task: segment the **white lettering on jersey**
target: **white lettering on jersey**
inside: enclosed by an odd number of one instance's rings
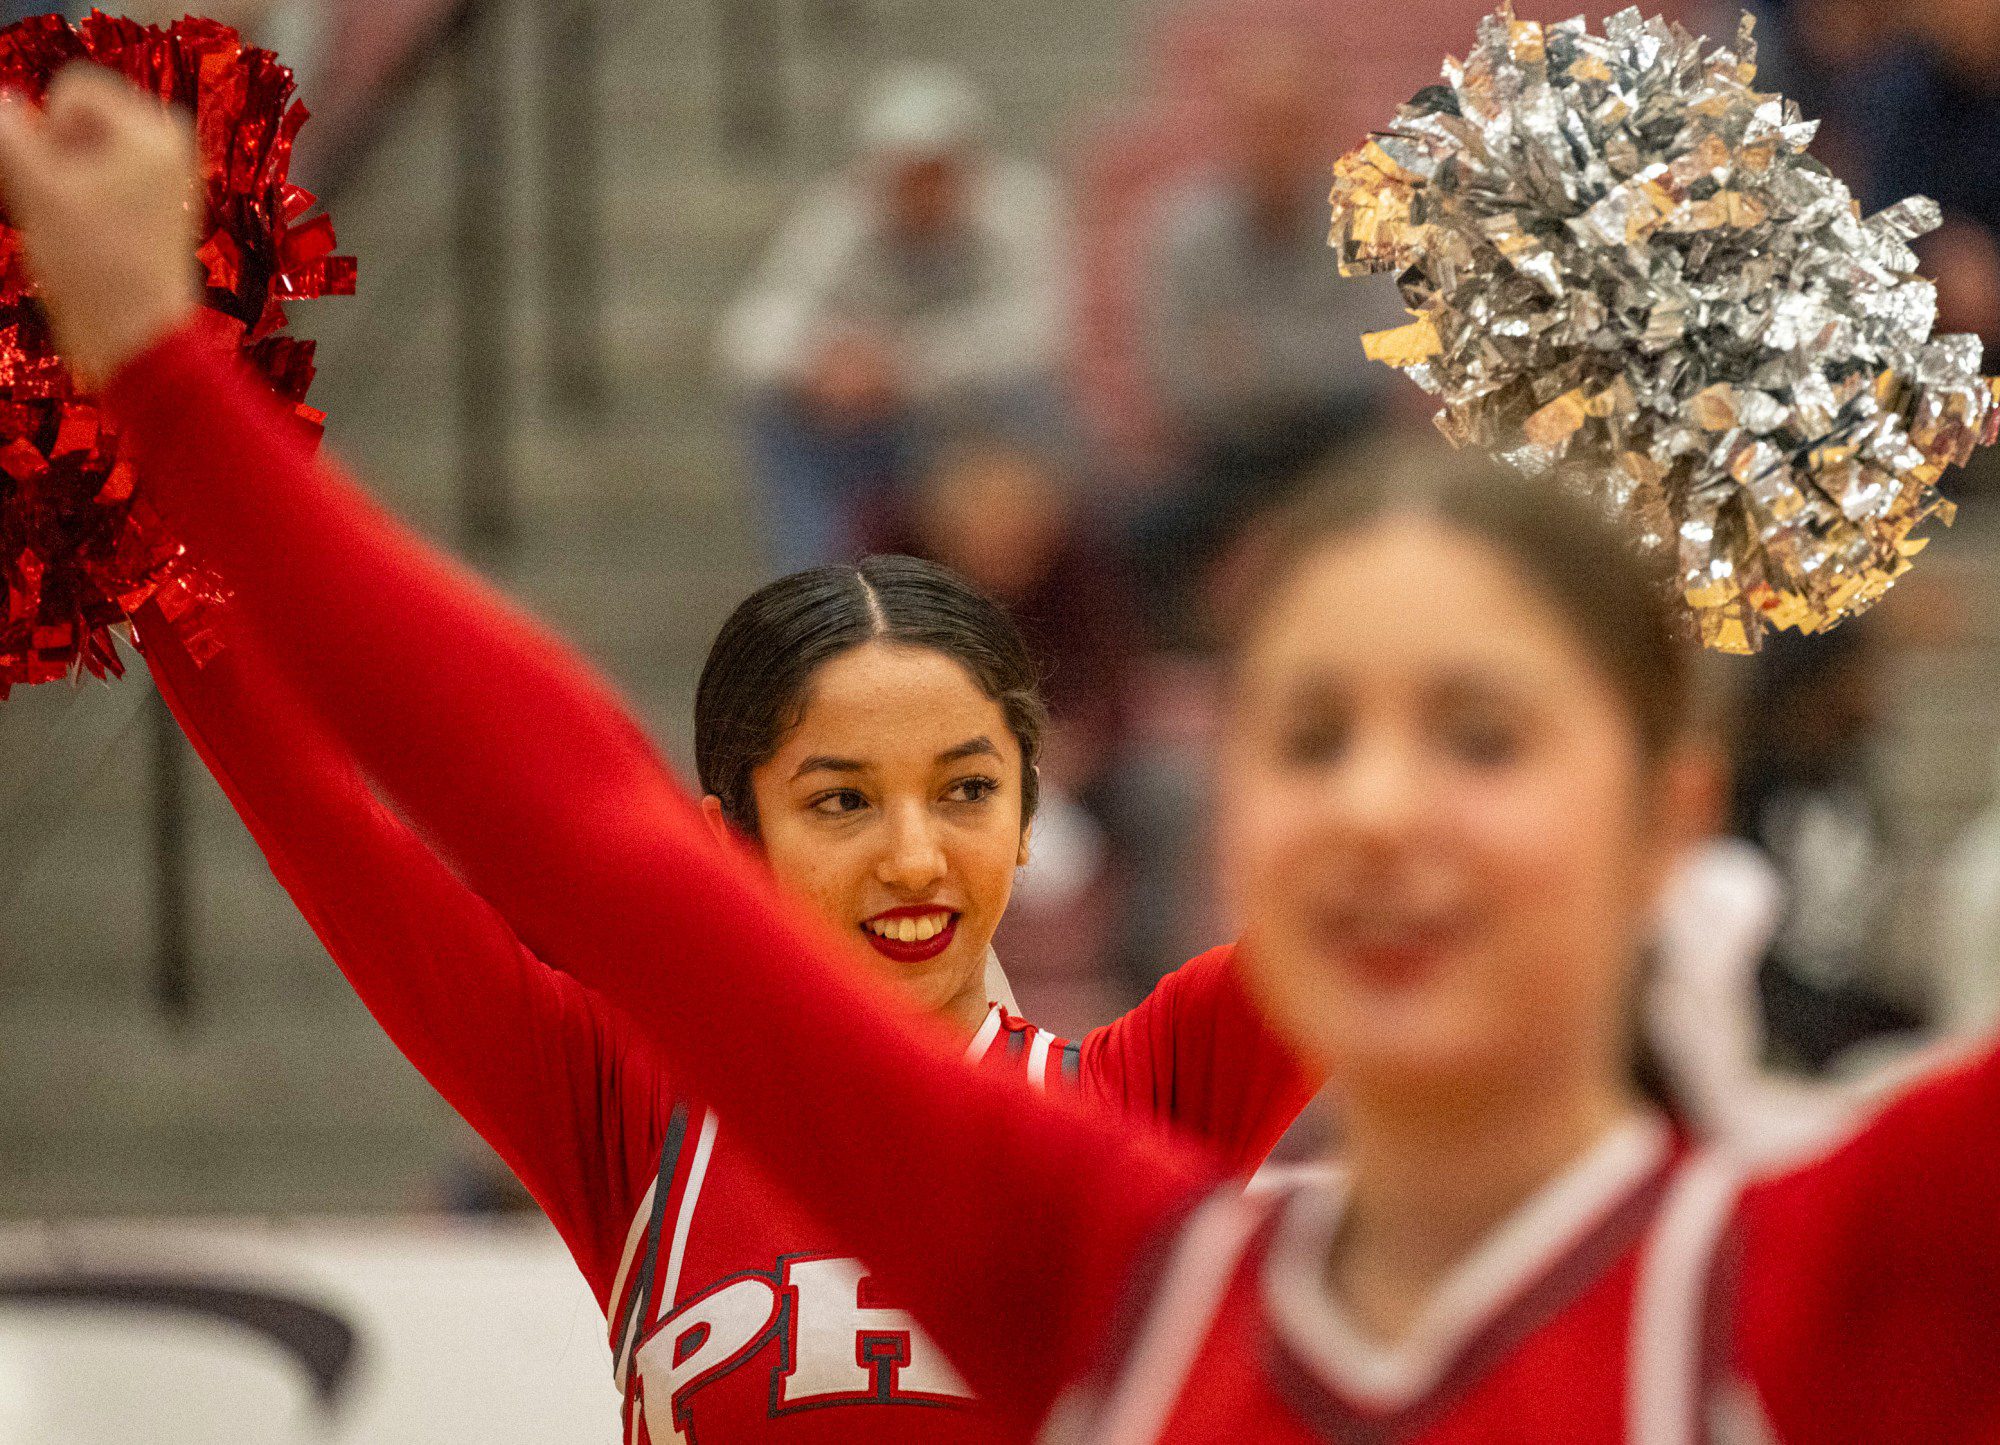
[[[830,1402],[840,1399],[869,1400],[970,1399],[972,1393],[940,1351],[904,1310],[865,1305],[861,1298],[867,1275],[859,1261],[845,1258],[796,1258],[784,1262],[782,1281],[791,1309],[789,1368],[782,1372],[781,1402],[785,1407]]]
[[[667,1389],[647,1399],[647,1427],[657,1441],[684,1440],[690,1395],[703,1383],[732,1368],[763,1343],[779,1308],[779,1296],[769,1280],[759,1274],[731,1280],[680,1307],[642,1347],[637,1357],[642,1379],[650,1383],[665,1378]],[[667,1420],[657,1419],[655,1398],[663,1404]]]
[[[647,1337],[635,1356],[648,1428],[655,1442],[693,1445],[699,1391],[754,1361],[775,1338],[780,1344],[779,1360],[772,1368],[768,1408],[772,1417],[817,1407],[861,1404],[956,1405],[972,1400],[972,1393],[937,1347],[905,1311],[865,1303],[869,1277],[859,1261],[847,1258],[800,1256],[781,1260],[774,1272],[734,1276],[681,1306]]]

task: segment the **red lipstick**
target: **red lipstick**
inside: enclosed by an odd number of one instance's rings
[[[942,954],[953,943],[960,914],[950,911],[946,925],[931,938],[916,942],[905,942],[883,936],[866,925],[908,918],[932,918],[947,911],[935,905],[919,905],[888,910],[865,921],[860,930],[868,943],[884,956],[898,963],[910,964],[926,962]]]

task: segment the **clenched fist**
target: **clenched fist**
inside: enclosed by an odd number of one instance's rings
[[[101,385],[148,345],[183,324],[200,305],[194,257],[198,200],[194,143],[189,125],[154,99],[103,68],[79,63],[58,75],[41,110],[18,95],[0,96],[0,192],[21,235],[25,259],[54,328],[56,343],[86,386]]]

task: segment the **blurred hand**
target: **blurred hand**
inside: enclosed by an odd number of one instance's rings
[[[101,67],[78,63],[65,70],[50,88],[45,108],[39,110],[19,95],[0,96],[0,188],[20,236],[27,265],[51,319],[57,344],[85,385],[100,385],[154,341],[182,325],[200,305],[194,258],[197,206],[195,151],[190,127],[155,100]]]
[[[898,366],[892,350],[879,339],[863,333],[848,333],[828,342],[821,349],[804,383],[806,404],[827,421],[846,426],[883,420],[897,407],[902,391]]]

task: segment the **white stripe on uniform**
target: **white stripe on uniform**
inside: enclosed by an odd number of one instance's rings
[[[967,1062],[977,1064],[983,1059],[1001,1030],[1004,1010],[999,1004],[989,1005],[989,1012],[968,1046],[966,1057]]]
[[[1695,1445],[1702,1437],[1705,1317],[1718,1247],[1731,1218],[1744,1181],[1740,1169],[1713,1153],[1699,1153],[1678,1172],[1661,1207],[1641,1262],[1628,1364],[1628,1439],[1636,1445]]]
[[[1037,1029],[1028,1055],[1027,1066],[1027,1076],[1032,1085],[1039,1090],[1046,1090],[1048,1061],[1055,1036],[1045,1030]]]

